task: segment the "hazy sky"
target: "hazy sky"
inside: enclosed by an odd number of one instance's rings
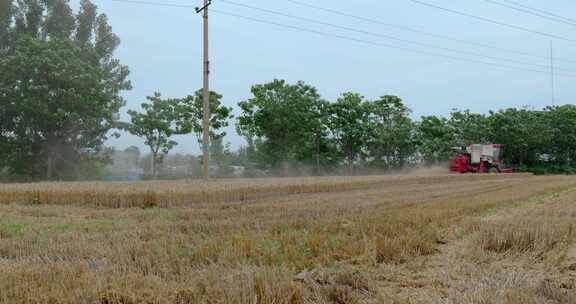
[[[412,110],[414,118],[429,114],[447,115],[453,107],[480,112],[508,107],[528,106],[540,108],[551,104],[551,83],[549,74],[509,69],[410,52],[373,44],[383,44],[510,66],[549,71],[550,38],[472,19],[421,5],[408,0],[358,0],[352,1],[330,0],[301,1],[346,13],[435,34],[532,54],[534,57],[435,38],[396,28],[336,15],[296,5],[287,0],[228,0],[372,33],[366,34],[279,16],[236,6],[224,1],[214,0],[212,8],[216,10],[370,42],[370,44],[284,28],[275,25],[259,23],[215,12],[211,13],[211,36],[212,88],[224,95],[224,103],[237,109],[236,102],[249,98],[251,85],[279,78],[293,82],[302,80],[317,87],[325,99],[334,100],[344,91],[356,91],[369,98],[390,94],[399,95]],[[128,102],[126,109],[137,109],[146,96],[158,91],[169,97],[182,97],[202,87],[202,18],[191,9],[126,3],[109,0],[93,0],[108,16],[115,31],[123,41],[116,55],[130,69],[134,89],[124,94]],[[556,57],[575,61],[557,61],[556,65],[566,73],[576,74],[576,26],[552,21],[495,5],[486,0],[421,0],[440,6],[563,37],[574,42],[553,38]],[[568,18],[576,18],[576,2],[572,0],[539,1],[535,0],[513,0],[518,3],[546,10]],[[573,103],[575,77],[556,77],[556,103]],[[383,35],[456,50],[529,63],[537,66],[499,61],[387,39]],[[177,138],[180,144],[174,152],[198,152],[196,138],[188,136]],[[143,146],[142,140],[125,135],[109,143],[121,148],[131,145]],[[200,5],[201,0],[148,0],[163,3]],[[231,127],[227,139],[236,148],[243,143]],[[80,0],[71,0],[76,7]]]

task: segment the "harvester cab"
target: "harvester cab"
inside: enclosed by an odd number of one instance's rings
[[[512,169],[504,167],[502,163],[504,145],[498,144],[475,144],[468,146],[451,148],[459,154],[456,156],[450,160],[450,171],[454,173],[512,173]]]

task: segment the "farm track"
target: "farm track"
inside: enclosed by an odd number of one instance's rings
[[[576,217],[576,178],[559,176],[539,177],[524,175],[479,176],[437,175],[301,179],[236,180],[208,183],[163,182],[127,184],[79,183],[11,185],[0,186],[0,303],[159,303],[492,303],[530,303],[519,294],[528,294],[542,303],[571,303],[574,284],[574,244],[571,224]],[[115,193],[121,193],[113,203],[96,203],[95,198],[111,198]],[[92,198],[78,201],[82,194],[91,194]],[[507,276],[503,269],[510,269],[513,276]],[[541,238],[561,240],[548,243]],[[156,197],[155,205],[147,200]],[[489,298],[490,293],[501,298]]]

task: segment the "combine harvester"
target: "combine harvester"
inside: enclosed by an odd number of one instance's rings
[[[503,152],[504,150],[504,145],[498,144],[474,144],[467,147],[460,147],[452,148],[453,150],[458,152],[460,154],[450,160],[450,171],[454,173],[513,173],[513,169],[504,167],[502,163]]]

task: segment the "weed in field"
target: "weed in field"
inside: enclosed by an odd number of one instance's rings
[[[489,208],[480,216],[485,217],[487,217],[495,214],[499,211],[498,210],[497,208]]]
[[[466,235],[466,233],[465,229],[461,227],[457,227],[454,231],[454,232],[457,237],[462,238]]]
[[[21,235],[24,229],[24,225],[20,224],[10,223],[4,223],[0,222],[0,239],[7,238],[12,238]]]

